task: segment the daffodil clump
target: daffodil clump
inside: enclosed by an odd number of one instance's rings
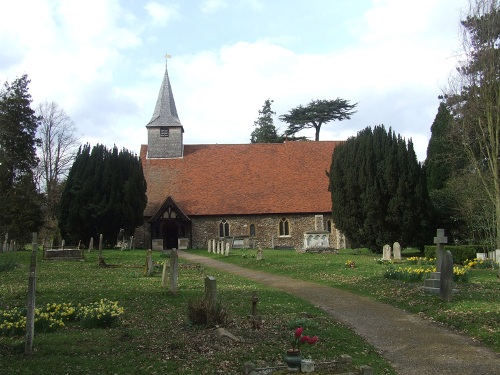
[[[101,299],[100,301],[84,306],[81,305],[75,306],[70,303],[60,303],[62,304],[51,303],[39,308],[35,308],[34,315],[35,332],[50,332],[60,328],[65,327],[68,322],[80,320],[81,324],[86,328],[99,327],[108,327],[117,324],[120,316],[124,312],[123,308],[119,307],[117,302]],[[7,310],[0,310],[0,335],[7,336],[20,336],[25,334],[26,330],[26,308],[15,307]]]
[[[436,259],[435,258],[419,257],[410,257],[406,259],[409,264],[420,265],[434,265],[436,261]]]
[[[498,269],[500,265],[491,259],[482,259],[476,258],[476,259],[464,261],[464,266],[471,268],[478,269]]]
[[[103,328],[115,326],[118,324],[120,316],[124,313],[124,309],[118,306],[118,302],[105,299],[101,299],[100,301],[84,306],[79,306],[77,316],[84,328]]]
[[[409,267],[400,267],[396,268],[392,267],[389,267],[384,274],[384,277],[388,279],[393,279],[400,280],[406,282],[418,282],[422,281],[431,273],[436,271],[435,267]],[[469,276],[469,272],[470,268],[466,267],[454,266],[453,271],[453,277],[455,282],[468,282]]]

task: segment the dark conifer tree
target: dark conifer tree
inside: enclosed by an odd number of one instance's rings
[[[387,132],[383,126],[376,126],[373,130],[369,128],[360,131],[356,137],[352,137],[334,149],[330,173],[330,189],[332,197],[332,207],[333,219],[337,228],[343,232],[355,247],[362,246],[380,252],[384,244],[398,241],[405,246],[422,246],[425,242],[428,219],[428,198],[423,169],[418,162],[411,141],[407,142],[401,137],[394,134],[391,129]]]
[[[36,147],[38,141],[35,136],[39,121],[31,107],[32,100],[28,90],[29,80],[26,74],[11,84],[5,83],[4,88],[0,92],[0,238],[7,234],[19,244],[29,242],[32,232],[37,232],[42,223],[41,197],[37,190],[34,175],[34,171],[37,166]]]
[[[125,149],[118,151],[116,146],[109,150],[104,145],[97,145],[92,148],[87,144],[79,149],[74,163],[71,169],[61,198],[59,220],[61,232],[64,237],[76,242],[80,240],[85,241],[102,233],[105,241],[109,245],[115,244],[120,229],[124,229],[125,234],[132,235],[135,228],[143,222],[143,212],[147,201],[146,196],[146,184],[139,158]]]

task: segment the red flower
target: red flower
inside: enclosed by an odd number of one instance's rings
[[[300,338],[302,334],[303,330],[303,328],[302,327],[298,327],[297,329],[296,327],[295,334],[295,338]]]
[[[318,337],[316,336],[312,336],[314,337],[308,337],[308,344],[312,345],[316,343],[318,341]]]
[[[309,342],[307,341],[311,338],[309,336],[305,335],[306,336],[302,336],[300,339],[300,342],[302,343]]]

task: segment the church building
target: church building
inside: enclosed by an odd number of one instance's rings
[[[329,169],[334,148],[340,142],[330,141],[289,141],[281,143],[239,144],[202,144],[186,145],[183,140],[184,131],[189,131],[189,124],[185,129],[178,116],[168,72],[166,68],[153,116],[146,126],[148,134],[148,144],[141,145],[140,156],[147,185],[148,202],[144,213],[145,224],[136,230],[135,237],[137,246],[161,250],[176,248],[207,248],[208,240],[227,241],[234,247],[290,248],[299,249],[320,247],[337,248],[344,247],[344,238],[335,230],[331,217],[331,196],[328,190],[329,180],[326,173]]]

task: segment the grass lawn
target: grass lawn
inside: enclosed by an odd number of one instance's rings
[[[194,251],[200,255],[208,256],[244,267],[283,275],[336,287],[366,296],[404,309],[410,312],[416,313],[430,320],[441,322],[467,335],[500,353],[500,283],[495,269],[472,269],[468,271],[469,279],[467,283],[457,283],[458,292],[450,303],[441,301],[438,296],[425,293],[420,289],[424,282],[407,282],[383,278],[389,265],[376,262],[380,255],[371,253],[367,250],[354,250],[348,249],[336,254],[322,254],[300,253],[288,250],[264,250],[264,258],[261,262],[255,259],[256,250],[234,250],[229,257],[213,254],[200,250]],[[421,255],[413,250],[404,250],[401,264],[394,264],[393,267],[405,267],[409,265],[405,258]],[[354,261],[355,268],[345,267],[348,261]],[[416,269],[420,266],[410,266]]]
[[[389,364],[370,346],[352,332],[310,304],[279,291],[237,277],[180,261],[178,292],[175,296],[161,286],[161,268],[151,277],[143,276],[146,252],[142,250],[129,251],[105,250],[104,257],[107,264],[121,265],[116,268],[98,268],[97,251],[86,253],[86,260],[81,262],[43,261],[38,256],[36,306],[41,307],[53,303],[90,304],[104,298],[117,302],[124,310],[119,326],[111,328],[84,328],[76,322],[71,322],[53,332],[37,333],[34,340],[34,354],[30,357],[23,356],[24,336],[0,336],[0,374],[11,374],[241,374],[245,362],[252,361],[259,367],[283,365],[282,356],[289,347],[294,325],[303,325],[305,334],[320,336],[316,346],[305,347],[304,354],[318,361],[329,361],[345,354],[352,356],[354,365],[371,365],[376,374],[395,374]],[[381,267],[370,264],[374,259],[361,255],[355,257],[360,266],[346,271],[342,266],[346,255],[309,255],[292,252],[265,251],[265,260],[257,263],[252,257],[253,252],[237,250],[228,258],[217,256],[224,260],[273,272],[279,272],[295,277],[338,285],[355,290],[361,290],[366,283],[364,293],[370,294],[371,281],[380,277]],[[226,328],[244,341],[233,344],[223,344],[216,339],[215,329],[191,325],[187,315],[188,302],[202,298],[204,289],[204,278],[207,274],[217,278],[218,294],[230,313]],[[9,311],[14,307],[26,307],[30,251],[0,254],[0,310]],[[258,313],[264,318],[261,329],[253,330],[248,318],[251,308],[251,291],[258,291]],[[378,285],[383,285],[389,297],[389,289],[403,294],[408,286],[381,280]],[[154,261],[163,263],[164,259],[159,253],[153,253]],[[485,286],[490,285],[485,275]],[[376,298],[383,298],[383,293],[379,293]],[[207,255],[206,251],[195,251]]]

